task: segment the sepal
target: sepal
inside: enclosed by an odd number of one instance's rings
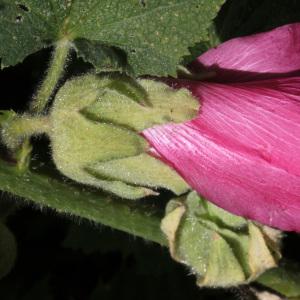
[[[99,95],[95,101],[81,111],[91,119],[103,122],[107,122],[126,127],[136,131],[140,131],[153,126],[168,123],[180,123],[192,119],[197,115],[199,108],[199,102],[191,96],[191,93],[186,89],[175,90],[163,83],[154,80],[142,79],[132,83],[127,78],[124,80],[115,80],[105,89]]]
[[[232,215],[201,198],[194,191],[185,198],[180,198],[176,200],[171,200],[167,206],[166,215],[162,221],[161,227],[169,242],[170,252],[174,259],[188,266],[197,277],[197,282],[199,286],[216,287],[226,287],[249,283],[254,280],[265,271],[276,266],[279,258],[280,236],[279,232],[270,229],[270,237],[265,229],[254,223],[237,216]]]
[[[148,126],[170,122],[181,122],[196,116],[199,104],[185,89],[177,91],[162,83],[145,79],[136,81],[127,77],[86,75],[69,81],[61,88],[56,96],[50,115],[51,130],[47,133],[51,140],[53,159],[58,169],[66,176],[78,182],[97,187],[121,197],[129,199],[136,199],[151,195],[156,195],[159,188],[166,188],[179,195],[188,191],[189,187],[179,175],[171,168],[159,160],[149,155],[149,147],[147,141],[140,135],[140,131]]]

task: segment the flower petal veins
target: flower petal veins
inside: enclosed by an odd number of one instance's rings
[[[197,118],[182,124],[170,124],[153,127],[142,132],[161,159],[177,170],[192,188],[217,205],[231,212],[283,230],[300,231],[300,76],[284,76],[278,79],[277,74],[294,73],[300,69],[300,24],[293,24],[280,27],[270,32],[232,40],[225,43],[201,56],[195,64],[201,63],[208,69],[217,66],[216,82],[200,82],[189,80],[172,80],[168,82],[176,88],[187,87],[201,102],[201,108]],[[224,76],[232,83],[218,83]],[[229,59],[229,55],[237,53],[237,60]],[[241,82],[237,82],[237,74],[244,75],[240,77]],[[226,72],[233,67],[235,72]],[[252,81],[242,82],[246,78]],[[267,78],[262,80],[253,80],[258,78]],[[277,57],[271,50],[277,52]]]

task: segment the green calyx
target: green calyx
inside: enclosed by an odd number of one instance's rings
[[[149,147],[147,141],[140,135],[140,131],[152,126],[169,122],[183,122],[196,116],[199,104],[186,89],[175,90],[160,82],[143,79],[135,81],[127,77],[117,76],[106,76],[86,75],[69,81],[58,91],[48,116],[42,117],[15,117],[2,128],[2,137],[5,144],[11,149],[25,137],[39,133],[46,133],[51,140],[52,156],[57,168],[66,176],[78,182],[100,188],[123,198],[136,199],[151,195],[156,195],[159,188],[165,188],[179,195],[188,191],[189,187],[175,171],[157,159],[148,154]],[[19,133],[19,127],[24,129],[24,133]],[[43,120],[47,125],[40,126]]]
[[[236,286],[242,284],[246,284],[254,280],[267,270],[275,267],[280,256],[279,252],[280,244],[280,232],[270,228],[259,226],[252,222],[231,214],[206,201],[198,196],[195,192],[191,192],[186,198],[182,199],[172,200],[168,203],[167,208],[166,215],[162,221],[161,227],[168,240],[171,254],[174,259],[188,266],[197,277],[197,284],[201,286],[212,287],[225,287]]]
[[[194,118],[196,116],[199,106],[199,102],[192,98],[189,92],[185,89],[178,90],[176,91],[165,84],[156,81],[143,79],[138,81],[139,86],[135,86],[135,91],[130,90],[126,84],[122,81],[115,81],[110,84],[110,91],[104,90],[100,98],[82,111],[90,117],[98,121],[107,122],[126,127],[135,131],[141,131],[155,125],[173,122],[178,123]]]

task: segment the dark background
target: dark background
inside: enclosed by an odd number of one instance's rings
[[[14,269],[0,281],[0,299],[11,300],[43,299],[48,300],[70,300],[120,299],[226,299],[252,299],[247,287],[243,287],[225,290],[213,289],[201,289],[195,286],[195,278],[186,268],[171,260],[166,248],[159,246],[97,224],[93,224],[81,219],[56,215],[53,211],[46,209],[41,210],[31,205],[24,205],[22,201],[3,193],[1,201],[17,204],[7,219],[7,225],[15,235],[18,245],[18,257]],[[214,37],[222,40],[270,29],[283,24],[300,21],[300,1],[286,0],[231,0],[225,4],[215,22],[216,30],[211,29]],[[12,109],[18,112],[24,112],[38,84],[42,80],[52,49],[46,49],[26,58],[24,62],[16,66],[0,71],[1,97],[1,109]],[[285,257],[300,262],[300,240],[297,234],[285,234],[283,252]],[[73,59],[68,68],[65,78],[88,71],[92,66],[84,63],[73,54]],[[36,142],[34,158],[51,164],[46,138]],[[195,55],[212,45],[200,44],[190,51]],[[191,60],[192,56],[185,60]]]

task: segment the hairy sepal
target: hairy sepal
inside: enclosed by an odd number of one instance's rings
[[[187,90],[174,90],[162,83],[148,80],[140,80],[136,82],[120,77],[103,77],[92,75],[86,75],[69,81],[61,88],[56,97],[50,115],[51,130],[47,133],[51,140],[53,159],[58,169],[66,176],[78,182],[100,188],[121,197],[129,199],[136,199],[157,194],[158,188],[166,188],[179,195],[187,191],[189,187],[174,170],[160,161],[148,155],[149,148],[145,139],[138,132],[150,126],[167,122],[181,122],[194,117],[197,113],[199,104],[190,94]]]
[[[166,215],[162,221],[161,227],[168,240],[171,254],[174,259],[188,266],[197,278],[197,284],[201,286],[212,287],[225,287],[236,286],[242,284],[246,284],[254,280],[265,271],[276,266],[277,262],[280,257],[280,232],[269,228],[259,226],[241,217],[236,216],[229,213],[199,197],[195,192],[191,192],[187,197],[171,200],[167,206]]]

